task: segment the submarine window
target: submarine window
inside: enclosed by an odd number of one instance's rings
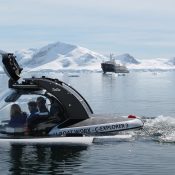
[[[8,120],[10,116],[10,111],[11,105],[15,103],[16,104],[17,104],[21,107],[22,111],[27,113],[28,115],[29,113],[28,106],[28,102],[32,101],[36,101],[37,98],[41,96],[42,95],[23,95],[17,98],[15,95],[18,95],[14,93],[15,94],[11,93],[14,94],[10,97],[13,98],[11,97],[15,98],[12,100],[12,99],[8,101],[2,100],[0,106],[0,120]],[[51,103],[49,99],[45,97],[44,97],[46,101],[46,107],[49,111],[50,109]],[[6,96],[5,100],[7,98]],[[16,102],[15,100],[16,98]]]

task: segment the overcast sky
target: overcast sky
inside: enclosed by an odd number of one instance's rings
[[[137,58],[150,58],[165,57],[167,58],[175,56],[175,0],[0,0],[0,50],[13,51],[25,48],[39,48],[50,43],[59,41],[82,46],[98,52],[107,54],[111,52],[116,54],[129,53]]]

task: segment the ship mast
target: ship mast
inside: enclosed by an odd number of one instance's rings
[[[113,57],[114,54],[110,53],[110,60],[111,62],[115,62],[115,59]]]

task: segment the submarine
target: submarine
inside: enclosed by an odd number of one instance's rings
[[[115,114],[95,114],[90,106],[84,97],[75,89],[71,86],[64,82],[58,79],[55,79],[43,76],[39,78],[35,77],[25,78],[21,78],[21,72],[24,70],[19,65],[16,59],[16,56],[12,53],[1,52],[0,55],[1,55],[4,71],[9,78],[8,83],[8,91],[5,95],[4,102],[8,104],[12,104],[25,95],[29,96],[31,95],[42,96],[52,103],[57,104],[54,108],[59,108],[59,118],[54,116],[49,115],[33,122],[33,126],[31,132],[28,132],[27,123],[25,127],[10,127],[8,124],[9,120],[2,120],[0,123],[0,132],[1,134],[0,139],[8,138],[16,140],[19,139],[29,139],[34,138],[39,139],[43,138],[74,137],[78,137],[111,136],[125,130],[141,129],[145,123],[140,118],[134,115],[124,116],[118,116]]]

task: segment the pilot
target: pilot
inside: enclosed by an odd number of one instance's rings
[[[44,116],[48,117],[49,116],[49,112],[46,106],[46,102],[45,97],[44,99],[41,95],[40,97],[38,97],[36,101],[39,112],[39,115],[44,117]]]
[[[57,99],[51,98],[50,97],[51,104],[50,111],[49,115],[51,115],[49,116],[57,119],[57,121],[61,121],[64,120],[64,114],[63,110],[60,105],[56,100]]]
[[[24,127],[26,124],[27,114],[24,112],[22,112],[20,106],[18,104],[14,104],[11,106],[10,113],[10,117],[9,126],[12,127]]]

